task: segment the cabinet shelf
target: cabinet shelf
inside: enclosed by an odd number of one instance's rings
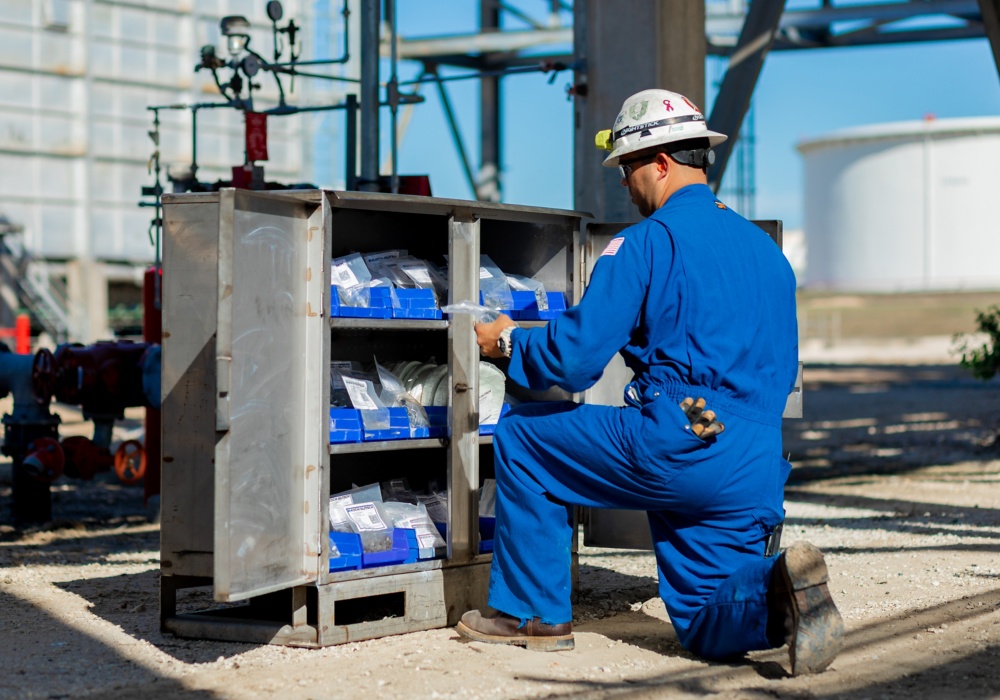
[[[339,443],[329,444],[329,454],[341,454],[410,449],[440,448],[448,445],[448,438],[426,438],[422,439],[409,439],[382,441],[374,441],[354,443]]]
[[[449,320],[401,319],[381,319],[338,317],[331,317],[329,320],[331,328],[338,329],[396,330],[435,330],[448,329]]]
[[[449,446],[449,438],[430,438],[428,439],[409,439],[385,441],[374,441],[354,443],[334,443],[329,445],[329,454],[346,454],[379,451],[437,448]],[[479,435],[477,440],[479,445],[493,445],[493,435]]]

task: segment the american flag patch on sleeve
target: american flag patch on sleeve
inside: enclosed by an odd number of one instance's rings
[[[612,239],[601,254],[601,256],[609,255],[614,256],[618,251],[621,246],[625,240],[623,237]]]

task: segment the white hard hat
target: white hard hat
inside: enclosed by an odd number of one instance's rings
[[[595,139],[597,146],[612,153],[602,162],[605,167],[616,167],[619,163],[619,159],[627,154],[679,141],[707,138],[711,148],[726,140],[728,136],[708,130],[704,114],[682,94],[660,89],[650,89],[635,94],[626,99],[612,129],[598,132]]]

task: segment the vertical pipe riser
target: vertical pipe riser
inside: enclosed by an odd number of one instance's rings
[[[380,0],[362,0],[361,19],[361,173],[358,189],[366,191],[377,191],[379,170],[379,44]]]

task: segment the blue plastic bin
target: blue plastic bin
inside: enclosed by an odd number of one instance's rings
[[[534,320],[552,320],[567,309],[565,293],[561,292],[546,292],[549,308],[543,311],[539,310],[534,291],[512,291],[512,309],[500,309],[500,312],[506,314],[516,321],[521,320],[525,321]],[[483,295],[480,291],[480,304],[484,303]]]
[[[357,409],[330,407],[329,443],[355,443],[362,442],[363,436],[363,427],[360,413]]]
[[[430,424],[430,428],[427,437],[446,437],[448,434],[448,408],[445,406],[429,406],[425,408]],[[479,431],[479,435],[491,435],[495,432],[496,424],[480,424]],[[501,410],[500,417],[503,417],[510,409],[510,404],[504,403]]]
[[[440,556],[433,547],[429,547],[421,549],[416,531],[412,529],[407,529],[403,531],[406,532],[410,549],[410,554],[405,563],[410,563],[414,561],[418,561],[434,559]]]
[[[428,431],[427,437],[447,437],[448,433],[448,406],[426,406],[425,408],[430,424]]]
[[[396,288],[395,293],[400,305],[391,307],[391,318],[428,319],[442,319],[443,315],[437,304],[432,289],[410,289]]]
[[[330,556],[329,571],[352,570],[362,568],[362,548],[360,536],[355,533],[329,532],[331,551],[334,546],[341,555],[336,557]]]
[[[392,530],[392,548],[386,551],[371,553],[362,552],[362,568],[368,568],[405,563],[411,555],[409,539],[407,533],[413,531],[400,528]]]
[[[369,318],[387,319],[392,317],[391,296],[391,291],[389,287],[370,287],[370,307],[358,307],[341,305],[336,286],[331,286],[331,317],[338,317]]]
[[[393,440],[406,439],[411,438],[409,420],[405,407],[388,407],[390,422],[388,429],[370,430],[365,429],[363,433],[363,441],[367,442],[372,441],[384,441]]]
[[[479,530],[480,538],[479,553],[492,553],[495,535],[496,517],[491,517],[479,516]]]
[[[554,319],[567,309],[565,295],[561,292],[546,292],[548,303],[548,310],[539,310],[535,293],[528,291],[512,291],[513,305],[510,315],[513,320],[550,320]]]

